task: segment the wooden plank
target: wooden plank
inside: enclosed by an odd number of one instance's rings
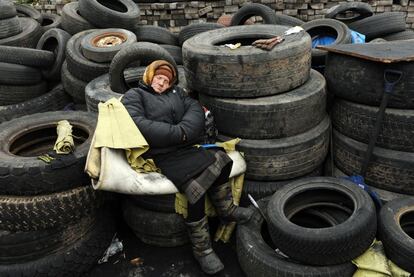
[[[406,40],[377,43],[351,44],[346,44],[327,46],[317,46],[318,49],[324,50],[335,53],[347,55],[368,60],[384,63],[392,63],[406,61],[414,61],[414,39],[410,40]]]

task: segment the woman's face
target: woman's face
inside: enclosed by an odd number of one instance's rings
[[[151,85],[151,86],[156,93],[160,94],[167,90],[169,87],[169,78],[163,75],[155,75],[153,78]]]

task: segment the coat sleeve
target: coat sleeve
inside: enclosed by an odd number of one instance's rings
[[[204,133],[205,121],[205,117],[204,112],[200,104],[195,100],[189,97],[185,96],[181,93],[182,98],[184,103],[185,111],[184,115],[181,121],[178,125],[182,128],[187,138],[187,141],[194,141],[200,138]]]
[[[183,131],[180,126],[152,120],[145,118],[145,109],[143,104],[143,100],[141,94],[132,89],[125,93],[125,94],[121,101],[126,108],[135,123],[151,147],[161,148],[179,144],[182,143],[183,135]]]

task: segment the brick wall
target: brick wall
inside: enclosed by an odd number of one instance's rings
[[[274,9],[277,13],[281,13],[299,18],[305,21],[309,21],[314,19],[323,18],[326,10],[344,0],[255,0],[251,1],[245,0],[222,0],[218,1],[180,1],[169,3],[138,3],[141,11],[141,23],[148,25],[156,25],[166,27],[174,32],[178,32],[182,26],[197,22],[214,22],[223,14],[234,14],[243,4],[255,2],[264,4]],[[367,2],[372,6],[375,13],[395,11],[406,12],[406,17],[407,27],[414,28],[414,0],[370,0],[362,2]],[[71,0],[39,0],[35,7],[44,12],[51,12],[60,14],[62,8],[65,3],[71,2]]]

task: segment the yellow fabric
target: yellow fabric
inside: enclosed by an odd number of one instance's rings
[[[58,137],[55,143],[53,150],[58,154],[69,154],[74,151],[75,144],[74,143],[72,135],[72,126],[67,120],[63,120],[58,122],[57,127],[57,131]]]
[[[240,200],[243,186],[244,178],[244,174],[228,179],[232,190],[233,202],[236,205],[238,205]],[[221,240],[224,242],[228,242],[235,228],[236,224],[235,222],[231,222],[227,224],[220,224],[216,232],[214,240],[216,241]],[[187,208],[188,206],[188,201],[185,195],[180,193],[176,193],[175,204],[175,209],[176,213],[183,215],[184,218],[186,218],[188,214]],[[241,139],[237,138],[224,142],[220,143],[216,143],[218,146],[223,147],[226,152],[235,150],[235,146]],[[205,210],[206,215],[210,217],[218,215],[217,214],[210,200],[207,195],[206,199]]]
[[[143,77],[143,83],[149,86],[151,85],[156,69],[161,66],[164,65],[168,66],[172,71],[173,73],[173,78],[174,79],[170,80],[170,86],[171,86],[176,82],[177,78],[177,74],[174,67],[168,62],[164,60],[157,60],[148,65],[145,71]]]
[[[410,273],[406,272],[387,259],[384,251],[383,246],[381,241],[374,240],[374,241],[368,250],[360,256],[352,261],[358,268],[352,277],[409,277]]]
[[[145,160],[140,156],[149,149],[149,145],[130,116],[123,104],[118,99],[112,98],[105,103],[101,103],[98,105],[99,113],[97,126],[95,132],[95,140],[93,146],[95,148],[105,147],[117,149],[125,149],[126,157],[128,162],[135,171],[142,172],[159,172],[159,170],[151,159]]]

